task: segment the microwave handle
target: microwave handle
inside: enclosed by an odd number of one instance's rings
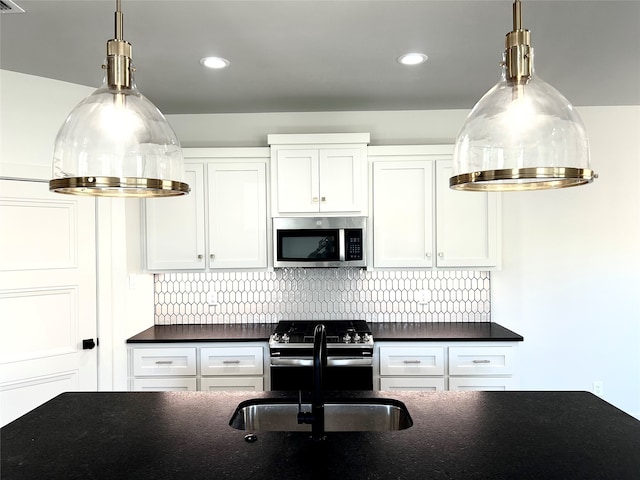
[[[346,259],[345,236],[345,229],[341,227],[338,231],[339,256],[339,260],[343,263]]]

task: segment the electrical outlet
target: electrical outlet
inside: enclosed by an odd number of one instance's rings
[[[593,384],[593,393],[598,396],[601,397],[603,396],[603,382],[601,381],[594,381]]]
[[[417,301],[419,305],[427,305],[431,298],[431,292],[428,290],[421,290],[417,292]]]
[[[210,306],[218,306],[219,304],[217,300],[217,293],[213,291],[207,293],[207,304]]]

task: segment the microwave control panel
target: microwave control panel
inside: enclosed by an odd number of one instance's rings
[[[363,260],[362,229],[345,229],[345,261],[359,261]]]

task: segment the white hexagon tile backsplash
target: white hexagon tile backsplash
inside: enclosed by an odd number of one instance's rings
[[[490,273],[485,271],[370,271],[352,268],[328,269],[283,268],[272,271],[246,272],[173,273],[155,275],[155,325],[187,324],[270,323],[283,319],[298,320],[325,320],[362,319],[373,322],[490,322]]]

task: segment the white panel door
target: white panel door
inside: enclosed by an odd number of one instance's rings
[[[95,391],[97,387],[97,348],[83,350],[83,339],[96,339],[95,199],[91,198],[49,193],[47,183],[10,180],[0,180],[0,425],[4,425],[60,393],[67,391]]]
[[[318,164],[319,154],[317,149],[308,150],[302,149],[292,149],[290,150],[278,150],[275,162],[276,191],[274,197],[274,215],[294,213],[317,213],[319,209],[319,191]]]
[[[433,226],[433,167],[431,161],[380,161],[373,164],[373,234],[374,266],[378,268],[385,267],[432,267]]]
[[[497,237],[498,194],[483,192],[465,192],[449,189],[449,179],[452,175],[452,161],[436,161],[436,207],[436,230],[437,234],[436,245],[437,254],[436,267],[492,267],[497,265],[498,258]]]
[[[145,200],[146,213],[146,246],[147,268],[151,270],[192,270],[204,269],[206,264],[205,256],[204,193],[204,164],[185,164],[186,180],[192,190],[188,195],[166,198],[154,198]]]
[[[263,268],[267,266],[267,220],[266,197],[266,165],[262,163],[210,163],[207,168],[208,176],[209,268]]]

